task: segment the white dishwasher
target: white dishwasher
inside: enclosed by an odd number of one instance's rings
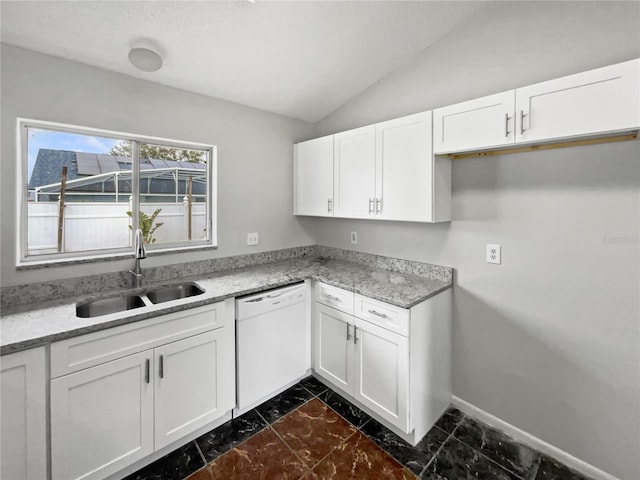
[[[288,387],[307,374],[310,368],[310,319],[308,314],[305,283],[272,290],[236,299],[237,384],[237,394],[238,406],[236,413],[241,414],[266,400]]]

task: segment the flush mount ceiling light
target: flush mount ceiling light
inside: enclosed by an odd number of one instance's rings
[[[131,64],[138,69],[147,72],[154,72],[159,70],[163,64],[163,60],[159,53],[149,48],[141,47],[135,47],[130,50],[128,57]]]

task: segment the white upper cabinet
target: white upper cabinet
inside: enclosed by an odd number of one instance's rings
[[[516,142],[532,142],[552,139],[567,138],[603,133],[630,130],[640,128],[640,59],[626,62],[552,80],[521,88],[516,90]]]
[[[334,135],[323,137],[299,143],[294,146],[294,215],[333,216],[333,175]]]
[[[465,151],[513,144],[515,139],[514,113],[515,109],[515,92],[512,90],[476,99],[433,110],[434,122],[434,138],[433,145],[436,154]]]
[[[437,221],[434,202],[435,190],[438,186],[434,184],[436,173],[447,175],[450,183],[450,170],[446,171],[449,162],[434,163],[433,158],[431,135],[432,129],[432,114],[428,111],[376,124],[376,190],[374,205],[376,218],[391,220],[431,222]],[[449,204],[446,198],[441,198],[438,206],[441,210]],[[445,171],[441,171],[441,166],[445,166]],[[450,186],[446,187],[450,196]],[[446,220],[451,219],[447,213]]]
[[[509,146],[517,146],[540,142],[602,135],[640,129],[640,58],[630,61],[552,80],[521,88],[460,103],[434,110],[434,152],[438,154],[453,153]]]
[[[375,166],[375,136],[376,130],[375,125],[372,125],[339,133],[334,135],[334,215],[338,217],[357,218],[368,218],[374,213],[376,171]]]
[[[450,160],[446,158],[434,158],[432,147],[432,112],[428,111],[376,124],[297,144],[294,148],[294,194],[295,202],[294,215],[331,216],[349,218],[425,222],[449,221],[451,217],[451,169]],[[328,175],[328,171],[333,175],[331,184]],[[331,159],[329,152],[333,148]]]

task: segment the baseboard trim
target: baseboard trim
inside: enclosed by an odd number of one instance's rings
[[[516,440],[559,461],[568,467],[578,472],[595,480],[619,480],[618,478],[611,475],[586,462],[583,461],[564,451],[493,415],[454,395],[451,400],[454,406],[464,413],[502,431]]]

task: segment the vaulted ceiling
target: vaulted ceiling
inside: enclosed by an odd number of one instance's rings
[[[489,1],[254,1],[10,1],[1,2],[1,41],[10,44],[155,82],[312,122],[318,121],[398,68],[406,64],[445,35],[453,32],[481,10],[489,8]],[[149,44],[162,54],[165,63],[159,71],[150,73],[137,70],[127,61],[130,47]]]

